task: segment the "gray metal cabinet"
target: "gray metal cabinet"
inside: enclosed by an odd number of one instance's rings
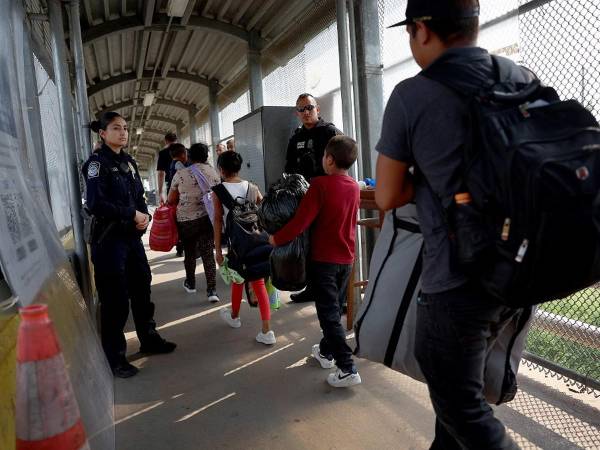
[[[241,154],[244,160],[240,176],[256,184],[264,194],[269,186],[279,179],[284,171],[287,146],[289,139],[294,131],[300,124],[294,113],[294,107],[264,106],[233,122],[236,151]]]

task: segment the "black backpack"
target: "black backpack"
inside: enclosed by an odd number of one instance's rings
[[[227,241],[229,266],[238,272],[248,281],[252,281],[269,276],[270,270],[269,259],[272,248],[268,241],[268,234],[260,228],[258,221],[258,208],[253,195],[250,200],[249,194],[257,188],[249,183],[246,196],[233,198],[222,183],[211,187],[223,205],[229,210],[225,219],[225,233]]]
[[[464,147],[461,191],[470,194],[470,201],[459,205],[451,198],[441,198],[457,259],[468,274],[479,280],[486,291],[505,304],[516,307],[536,304],[565,297],[600,280],[600,256],[599,235],[593,219],[600,217],[600,129],[595,117],[576,100],[561,101],[554,89],[543,86],[533,75],[530,82],[516,83],[510,78],[517,65],[509,60],[492,56],[497,77],[494,83],[470,93],[458,88],[458,81],[441,65],[429,71],[425,70],[422,74],[452,89],[468,103],[471,121],[470,134]]]

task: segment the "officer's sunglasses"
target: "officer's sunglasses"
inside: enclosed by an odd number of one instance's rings
[[[303,107],[297,107],[296,110],[298,113],[302,113],[305,111],[309,111],[309,112],[316,108],[316,105],[315,105],[310,104]]]

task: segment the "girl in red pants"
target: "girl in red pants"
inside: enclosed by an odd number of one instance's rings
[[[213,188],[214,224],[213,224],[216,255],[216,260],[219,265],[223,264],[224,259],[221,248],[222,238],[223,220],[229,212],[227,205],[231,206],[236,198],[246,199],[257,204],[262,200],[262,196],[256,186],[240,178],[239,174],[242,164],[241,154],[231,151],[221,153],[218,160],[218,164],[223,182]],[[248,280],[258,300],[260,313],[262,321],[262,329],[256,337],[257,341],[266,345],[275,344],[276,340],[274,332],[270,329],[270,306],[263,276],[268,275],[270,246],[265,242],[265,246],[254,249],[253,267],[241,275]],[[221,317],[227,324],[234,328],[238,328],[242,325],[239,315],[244,285],[233,283],[231,291],[231,311],[225,308],[220,311]],[[229,253],[236,249],[229,248]]]

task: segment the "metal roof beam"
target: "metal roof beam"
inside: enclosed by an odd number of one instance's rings
[[[165,14],[158,14],[155,18],[154,22],[149,25],[145,25],[140,18],[135,16],[129,17],[120,17],[119,19],[108,21],[83,31],[83,42],[84,46],[99,40],[115,34],[140,30],[149,31],[163,31],[168,27],[169,17]],[[248,31],[240,27],[224,22],[218,20],[200,16],[191,16],[186,26],[171,24],[170,29],[174,31],[194,29],[208,30],[224,34],[235,38],[244,42],[248,42],[250,38]]]
[[[163,136],[169,132],[169,130],[164,130],[153,128],[144,128],[144,133],[156,134],[157,135]],[[161,143],[164,144],[164,140],[162,140]]]
[[[152,78],[152,71],[143,71],[142,76],[138,78],[136,73],[132,72],[111,77],[101,81],[94,85],[88,87],[88,98],[104,90],[120,84],[140,80],[138,81],[151,80]],[[167,74],[166,79],[185,81],[201,85],[207,87],[209,86],[209,78],[182,72],[170,71]]]
[[[143,145],[142,143],[149,143],[154,144],[161,149],[164,144],[164,141],[160,140],[154,139],[148,136],[146,136],[141,138],[140,143],[140,144],[137,145]],[[144,136],[144,134],[141,135]]]
[[[171,61],[174,55],[174,51],[173,50],[177,43],[179,36],[176,32],[174,37],[168,42],[165,54],[166,55],[163,64],[161,72],[161,78],[165,79],[171,67]]]
[[[262,4],[258,11],[250,19],[246,27],[247,30],[252,30],[255,26],[266,13],[272,6],[275,0],[265,0]]]
[[[194,104],[188,104],[172,100],[159,98],[153,103],[153,107],[155,105],[169,106],[179,108],[189,112],[195,113],[199,112],[197,108]],[[102,110],[96,113],[96,116],[100,116],[104,112],[128,107],[136,104],[136,100],[131,99],[118,103],[108,106],[103,107]]]
[[[181,22],[180,20],[181,25],[186,25],[188,22],[192,14],[196,1],[197,0],[189,0],[188,4],[185,11],[184,16],[181,18]]]
[[[147,26],[151,25],[153,19],[154,9],[155,0],[146,0],[144,6],[144,25]],[[84,41],[84,46],[85,44],[85,39]]]
[[[154,114],[144,118],[144,121],[158,121],[169,124],[176,128],[178,127],[182,128],[186,125],[185,122],[169,117]],[[129,116],[125,114],[123,117],[126,121],[129,121]],[[133,129],[132,132],[133,134]]]
[[[232,0],[228,0],[224,1],[217,15],[217,19],[221,21],[223,20],[231,4]]]
[[[175,126],[176,127],[183,128],[186,124],[182,121],[178,120],[168,117],[154,114],[150,116],[145,119],[147,121],[159,121],[163,122],[168,123]]]
[[[246,1],[242,6],[237,8],[237,11],[234,17],[233,16],[232,22],[235,26],[238,24],[240,19],[241,19],[248,9],[253,0],[246,0]]]

